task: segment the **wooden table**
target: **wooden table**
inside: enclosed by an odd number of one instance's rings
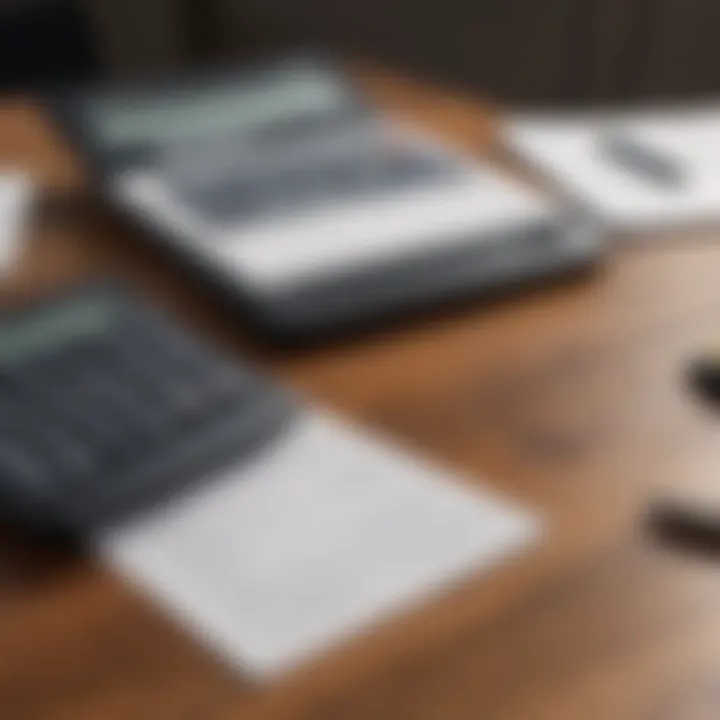
[[[720,426],[685,393],[682,365],[720,331],[720,248],[707,233],[616,245],[592,277],[496,301],[430,315],[369,336],[299,354],[273,354],[249,345],[239,320],[189,277],[103,213],[78,199],[79,170],[36,109],[10,100],[0,111],[0,159],[29,165],[54,199],[42,213],[18,272],[0,283],[0,300],[7,305],[72,279],[104,271],[123,276],[205,336],[239,357],[251,352],[297,390],[381,429],[423,452],[543,511],[549,520],[546,545],[352,641],[273,686],[258,689],[233,676],[92,560],[31,548],[6,535],[0,545],[0,717],[9,719],[185,720],[211,718],[311,718],[321,720],[455,720],[683,720],[718,717],[720,702],[720,567],[711,561],[662,550],[645,532],[641,516],[649,497],[661,487],[711,487],[720,471]],[[395,78],[368,77],[368,84],[381,103],[478,152],[488,151],[493,135],[492,112],[472,103]]]

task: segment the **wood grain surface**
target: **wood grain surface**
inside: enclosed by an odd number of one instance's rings
[[[238,358],[251,355],[296,390],[392,435],[398,441],[544,512],[549,522],[545,545],[345,644],[272,686],[255,687],[232,675],[94,561],[59,550],[35,548],[5,532],[0,543],[0,719],[196,720],[205,718],[359,720],[691,720],[720,717],[720,564],[661,548],[645,530],[643,514],[651,497],[664,488],[713,488],[720,469],[720,422],[686,393],[682,377],[687,360],[720,337],[720,245],[710,233],[616,242],[594,275],[555,286],[415,318],[371,334],[299,353],[272,352],[249,342],[240,319],[197,282],[83,197],[80,170],[37,109],[27,103],[8,100],[0,110],[0,161],[29,167],[45,190],[31,238],[17,271],[0,281],[0,302],[7,307],[74,279],[104,273],[123,277],[190,327]],[[380,103],[477,153],[489,153],[493,145],[495,113],[485,107],[418,84],[367,71],[362,75]]]

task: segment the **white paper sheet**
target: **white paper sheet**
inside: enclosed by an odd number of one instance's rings
[[[19,251],[32,193],[32,185],[28,176],[19,172],[0,172],[0,274],[10,271],[13,267]]]
[[[259,679],[271,677],[386,614],[397,611],[464,575],[487,568],[539,538],[540,520],[482,491],[468,486],[325,415],[307,413],[268,454],[183,497],[165,509],[109,534],[100,541],[102,555],[131,581],[162,604],[234,667]]]
[[[653,230],[720,222],[720,107],[693,110],[671,110],[663,112],[611,112],[592,114],[552,114],[511,118],[504,126],[504,139],[508,146],[554,181],[560,189],[596,213],[612,227],[622,230]],[[643,144],[680,163],[684,178],[679,187],[663,187],[626,170],[610,161],[603,152],[599,139],[610,129],[621,130],[626,138],[638,138]]]

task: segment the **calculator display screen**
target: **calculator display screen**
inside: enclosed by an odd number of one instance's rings
[[[89,110],[90,122],[104,146],[114,148],[135,144],[152,145],[252,129],[259,126],[291,120],[296,117],[305,117],[329,113],[345,104],[345,89],[341,83],[330,75],[307,71],[290,73],[270,83],[250,86],[234,85],[213,86],[151,94],[121,99],[109,97],[96,101]]]
[[[111,323],[113,311],[110,303],[106,302],[83,303],[72,303],[46,311],[27,319],[8,324],[0,330],[0,366],[29,359],[67,341],[83,335],[94,335],[102,332]]]

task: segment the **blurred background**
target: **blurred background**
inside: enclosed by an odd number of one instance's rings
[[[262,53],[286,46],[320,46],[384,62],[398,69],[507,102],[538,105],[557,102],[585,104],[622,100],[701,98],[720,92],[720,49],[715,32],[720,23],[720,4],[712,0],[459,0],[365,0],[356,3],[339,0],[126,0],[0,0],[0,84],[5,88],[31,83],[94,76],[125,76]]]
[[[377,669],[321,718],[411,718],[447,715],[448,706],[468,708],[467,718],[646,720],[669,691],[688,694],[688,705],[667,720],[689,720],[706,675],[719,687],[720,648],[710,627],[720,627],[720,577],[716,564],[702,565],[662,555],[639,528],[658,515],[660,532],[697,530],[720,549],[718,414],[720,403],[720,246],[720,113],[720,1],[702,0],[0,0],[0,163],[7,164],[8,210],[0,210],[0,270],[10,269],[0,286],[0,301],[16,302],[62,280],[119,274],[241,358],[258,356],[285,383],[420,450],[538,510],[547,521],[547,544],[494,578],[489,593],[480,581],[436,622],[409,622],[390,638],[409,661],[396,675],[379,644]],[[180,718],[174,709],[213,708],[182,717],[216,717],[220,703],[255,709],[253,691],[233,685],[135,605],[89,562],[47,578],[41,557],[37,584],[25,556],[8,553],[8,579],[1,584],[0,648],[12,647],[0,665],[0,718]],[[328,124],[285,121],[325,116],[321,110],[293,111],[291,102],[265,103],[277,132],[256,132],[262,123],[236,119],[248,142],[217,132],[220,143],[202,144],[212,101],[222,122],[224,96],[159,95],[144,114],[100,101],[84,138],[65,147],[54,140],[27,90],[86,81],[114,81],[273,56],[294,48],[318,48],[408,77],[387,93],[388,103],[442,139],[395,129],[384,117],[348,114],[345,93],[329,94]],[[480,290],[592,267],[546,293],[534,287],[524,301],[465,307],[338,346],[272,355],[245,342],[251,319],[296,330],[384,309],[383,298],[435,299],[449,288]],[[196,213],[201,231],[187,231],[204,264],[197,275],[171,272],[164,256],[123,232],[127,218],[167,238],[178,259],[192,245],[174,223],[176,208]],[[200,281],[247,302],[244,316],[199,295]],[[294,222],[317,207],[333,210],[296,241]],[[273,232],[233,244],[234,232],[269,220]],[[513,174],[545,182],[546,194],[510,181]],[[27,207],[36,207],[26,249],[20,244]],[[317,700],[300,684],[286,707]],[[657,105],[660,118],[624,111],[636,104]],[[399,274],[364,273],[379,258]],[[75,160],[89,158],[93,181],[86,184]],[[107,185],[108,209],[95,206],[94,190]],[[566,116],[523,109],[594,109]],[[678,510],[664,498],[665,486],[683,496]],[[10,705],[39,712],[10,714]],[[413,637],[428,631],[427,648]]]

